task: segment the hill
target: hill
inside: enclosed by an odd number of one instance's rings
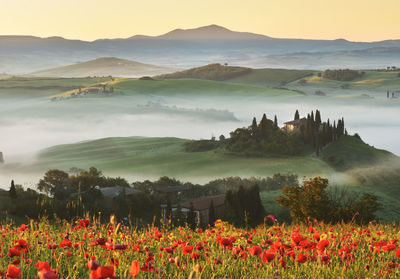
[[[200,67],[190,69],[169,74],[162,75],[155,77],[161,79],[180,79],[185,78],[196,79],[200,79],[220,81],[231,79],[240,76],[248,74],[252,72],[252,69],[243,67],[224,66],[220,64],[216,63],[217,64],[211,64]]]
[[[398,157],[388,151],[377,149],[365,143],[357,136],[348,136],[344,135],[324,149],[322,153],[322,158],[335,169],[339,171],[348,170],[354,168],[367,166],[391,164],[393,160],[399,159]]]
[[[129,138],[108,138],[65,145],[56,146],[46,149],[39,153],[35,164],[25,168],[31,171],[44,171],[50,168],[59,168],[67,170],[72,167],[87,168],[94,165],[107,173],[113,173],[121,175],[128,175],[138,177],[150,177],[169,176],[197,180],[201,179],[205,181],[211,178],[217,178],[229,176],[265,176],[269,174],[293,172],[306,175],[329,174],[326,170],[317,162],[308,157],[290,157],[284,156],[276,157],[250,158],[228,155],[221,150],[201,152],[186,152],[184,145],[188,140],[175,138],[153,138],[131,137]]]
[[[0,36],[0,72],[6,72],[13,75],[18,74],[24,74],[74,63],[78,61],[85,61],[101,57],[117,56],[124,59],[135,60],[151,64],[157,61],[157,65],[167,67],[190,68],[219,61],[233,63],[247,67],[266,68],[319,69],[326,66],[338,68],[348,67],[353,68],[380,68],[392,65],[394,61],[398,61],[400,40],[392,40],[377,42],[352,42],[344,40],[279,39],[247,32],[236,32],[220,26],[212,25],[187,30],[177,29],[159,36],[135,36],[125,39],[104,39],[91,42],[76,40],[70,40],[59,37],[42,38],[30,36]]]
[[[284,85],[291,82],[313,75],[316,71],[308,70],[300,70],[278,69],[252,69],[252,71],[248,73],[232,78],[226,81],[230,82],[259,85],[268,85],[275,86]]]
[[[33,76],[52,77],[66,77],[71,78],[76,77],[99,76],[133,77],[146,76],[171,72],[174,70],[164,67],[159,67],[154,65],[139,63],[139,62],[122,59],[111,57],[106,57],[66,66],[44,70],[29,74]]]
[[[246,32],[238,32],[230,30],[224,27],[213,24],[214,25],[210,25],[192,29],[176,29],[165,34],[156,37],[162,39],[185,40],[246,40],[263,40],[270,39],[270,37],[263,35]]]

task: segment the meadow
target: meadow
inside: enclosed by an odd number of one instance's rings
[[[0,263],[0,273],[7,278],[53,278],[99,278],[224,278],[228,276],[232,278],[397,278],[399,271],[400,248],[399,243],[400,236],[399,225],[383,225],[372,222],[364,226],[359,226],[351,223],[331,225],[309,220],[304,224],[294,225],[280,224],[272,215],[265,217],[265,224],[253,229],[237,228],[219,220],[209,228],[192,230],[187,227],[171,227],[167,222],[159,227],[150,226],[141,229],[133,225],[124,225],[111,218],[109,223],[101,223],[99,219],[78,219],[70,222],[59,220],[52,223],[44,219],[17,226],[9,222],[1,224],[2,240]]]

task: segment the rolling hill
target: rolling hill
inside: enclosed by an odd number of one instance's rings
[[[124,39],[102,39],[91,42],[76,40],[70,40],[59,37],[42,38],[31,36],[0,36],[0,72],[6,72],[12,74],[24,74],[74,63],[103,57],[116,56],[123,59],[136,60],[150,64],[155,63],[160,66],[179,68],[190,68],[205,64],[226,62],[247,67],[270,68],[321,69],[322,65],[332,67],[369,68],[384,67],[398,63],[400,40],[391,40],[376,42],[352,42],[341,39],[337,40],[317,40],[272,38],[267,36],[245,32],[236,32],[217,25],[210,25],[187,30],[177,29],[159,36],[134,36]]]
[[[169,68],[140,63],[139,62],[122,59],[111,57],[107,57],[105,58],[100,58],[85,62],[40,71],[28,74],[32,76],[51,77],[59,77],[72,78],[92,76],[105,76],[128,77],[136,77],[154,75],[172,72],[174,70]]]
[[[71,167],[87,168],[94,165],[107,173],[126,174],[141,176],[159,177],[164,175],[196,180],[232,176],[264,176],[268,174],[292,172],[308,175],[325,174],[329,173],[318,163],[307,157],[284,157],[250,158],[231,156],[222,151],[186,152],[184,147],[185,139],[173,138],[154,138],[133,137],[129,138],[108,138],[72,144],[56,146],[42,151],[38,156],[36,164],[26,169],[37,169],[42,171],[51,168],[69,169]]]
[[[248,74],[252,72],[252,69],[243,67],[234,67],[225,65],[225,66],[217,63],[215,64],[211,64],[199,67],[177,72],[169,74],[161,75],[154,77],[160,79],[182,79],[186,78],[193,79],[199,79],[221,81],[231,79],[240,76]]]

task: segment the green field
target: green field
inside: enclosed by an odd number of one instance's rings
[[[67,170],[72,167],[87,168],[94,166],[108,173],[130,175],[142,177],[150,177],[171,176],[183,179],[205,180],[229,176],[267,176],[278,172],[283,173],[290,172],[308,176],[317,175],[325,175],[329,173],[322,165],[308,157],[284,157],[248,158],[229,155],[220,150],[203,152],[186,152],[183,145],[187,140],[175,138],[149,138],[133,137],[131,138],[109,138],[73,144],[56,146],[43,151],[38,155],[36,163],[27,169],[44,171],[50,168],[59,168]]]
[[[294,81],[301,79],[316,73],[316,71],[310,70],[298,70],[276,69],[253,69],[251,73],[247,74],[232,79],[226,80],[230,82],[258,85],[274,86],[278,86]]]
[[[172,72],[174,70],[164,67],[159,67],[154,65],[139,63],[139,62],[111,57],[106,57],[84,62],[35,72],[30,75],[44,77],[74,77],[101,76],[107,76],[126,77],[133,76],[152,75]]]
[[[358,167],[367,166],[376,164],[380,165],[391,164],[393,160],[398,159],[395,155],[387,151],[377,149],[365,143],[361,140],[353,136],[342,136],[339,140],[330,144],[327,148],[322,151],[321,156],[323,158],[333,156],[342,160],[344,164],[342,169],[350,169]]]

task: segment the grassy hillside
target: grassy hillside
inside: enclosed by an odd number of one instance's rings
[[[287,90],[275,89],[242,84],[234,84],[222,82],[192,79],[173,79],[163,80],[147,81],[132,79],[124,79],[114,84],[115,89],[126,93],[145,94],[152,94],[161,95],[168,94],[168,96],[179,94],[188,94],[192,95],[196,94],[230,96],[233,95],[239,96],[254,95],[279,96],[288,96],[299,95],[296,92]]]
[[[76,88],[81,87],[85,87],[94,84],[111,81],[111,79],[107,77],[105,78],[101,77],[93,78],[49,78],[29,77],[31,78],[23,77],[13,77],[9,78],[0,80],[0,97],[34,97],[51,96],[55,94]]]
[[[68,169],[72,167],[87,168],[91,166],[95,166],[108,173],[112,173],[140,177],[157,177],[165,175],[188,179],[193,178],[201,179],[218,178],[228,176],[265,176],[280,172],[284,173],[289,172],[305,175],[327,175],[327,171],[322,165],[308,157],[288,157],[284,156],[263,158],[247,158],[228,155],[221,151],[193,152],[185,152],[184,143],[188,140],[173,138],[148,138],[134,137],[132,138],[109,138],[73,144],[56,146],[42,151],[38,156],[36,164],[27,169],[44,171],[50,168],[57,168]]]
[[[368,166],[376,164],[385,164],[398,157],[387,151],[377,149],[365,143],[360,139],[354,136],[345,136],[347,135],[341,137],[338,141],[334,142],[327,147],[322,153],[322,158],[329,164],[338,170],[346,170],[362,166]]]
[[[106,76],[129,77],[136,77],[150,75],[154,75],[172,72],[174,70],[165,67],[161,67],[153,65],[140,63],[139,62],[122,59],[108,57],[106,58],[100,58],[89,61],[61,67],[44,70],[32,73],[33,76],[58,77],[76,77],[99,76]]]
[[[169,74],[161,75],[155,78],[162,79],[179,79],[183,78],[196,79],[200,79],[220,81],[227,80],[236,77],[240,76],[245,75],[252,72],[252,69],[243,67],[224,66],[220,64],[210,64],[204,66],[190,69]]]
[[[290,82],[304,78],[311,75],[317,71],[309,70],[298,70],[276,69],[253,69],[250,73],[234,78],[227,80],[233,82],[249,84],[260,85],[267,85],[276,86],[283,85]]]
[[[316,75],[306,78],[306,83],[303,87],[314,87],[332,89],[340,89],[341,93],[346,95],[346,91],[357,90],[362,90],[373,91],[386,94],[386,90],[392,90],[392,91],[400,89],[400,77],[398,76],[398,72],[387,72],[369,71],[365,71],[365,73],[363,76],[351,81],[339,81],[327,79]]]

